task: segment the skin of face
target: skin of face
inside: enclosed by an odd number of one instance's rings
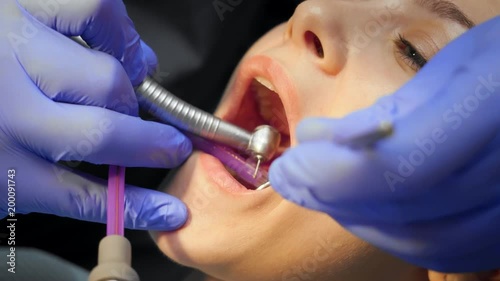
[[[272,29],[254,44],[240,62],[233,75],[215,115],[251,130],[257,125],[248,118],[238,118],[238,115],[253,115],[249,111],[256,99],[247,94],[251,78],[257,76],[266,78],[276,89],[287,116],[278,107],[276,97],[265,99],[276,116],[268,122],[282,131],[289,131],[291,146],[295,146],[294,129],[301,118],[317,116],[340,118],[351,112],[370,106],[378,99],[395,91],[415,75],[416,69],[409,59],[400,54],[402,44],[396,44],[400,34],[408,41],[427,59],[431,59],[434,54],[452,40],[466,31],[464,27],[448,19],[442,19],[410,0],[386,1],[308,0],[299,5],[289,21]],[[392,257],[348,233],[329,216],[300,207],[286,201],[270,188],[260,191],[241,190],[213,157],[196,151],[179,170],[162,185],[162,190],[183,200],[189,208],[189,220],[180,230],[172,232],[153,232],[152,236],[162,252],[178,263],[198,269],[218,279],[232,281],[262,280],[271,281],[276,280],[355,281],[428,280],[427,272]],[[500,0],[473,1],[454,0],[453,3],[478,24],[498,14],[500,10]]]

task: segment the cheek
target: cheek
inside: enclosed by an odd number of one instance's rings
[[[300,95],[301,113],[301,118],[310,117],[324,117],[341,118],[355,111],[371,106],[379,99],[394,92],[411,78],[398,66],[393,57],[388,55],[380,58],[361,57],[351,60],[349,65],[346,66],[340,74],[334,77],[318,72],[313,68],[307,70],[307,73],[316,73],[313,75],[308,75],[301,87]],[[301,69],[307,69],[308,65],[304,65]]]
[[[355,111],[368,106],[372,104],[382,95],[378,93],[377,86],[368,81],[364,81],[356,77],[349,77],[342,74],[334,78],[329,77],[322,79],[320,75],[308,78],[309,86],[302,89],[300,95],[300,111],[298,120],[309,117],[322,117],[341,118]]]

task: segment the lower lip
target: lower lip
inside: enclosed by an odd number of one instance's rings
[[[224,166],[218,159],[211,155],[207,154],[203,152],[199,152],[198,159],[203,169],[207,172],[207,176],[214,184],[218,186],[223,190],[230,193],[245,194],[255,194],[264,192],[264,190],[259,191],[249,190],[239,182],[228,172]]]

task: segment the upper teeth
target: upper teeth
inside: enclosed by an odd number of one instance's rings
[[[260,77],[257,77],[254,79],[264,86],[270,90],[276,92],[276,91],[274,87],[271,82],[264,78]]]
[[[287,122],[285,114],[276,107],[280,102],[280,98],[268,80],[263,79],[255,78],[254,87],[258,109],[260,115],[267,124],[274,127],[280,132],[284,132],[288,130]]]
[[[255,94],[257,105],[258,111],[263,119],[271,126],[278,130],[281,134],[289,135],[289,131],[287,118],[284,111],[280,98],[273,85],[267,80],[260,77],[256,77],[253,82],[252,86],[251,86]]]
[[[256,78],[254,83],[253,89],[255,90],[256,98],[258,105],[258,110],[262,118],[267,122],[271,122],[273,115],[273,106],[271,100],[271,93],[274,92],[271,88],[265,85],[264,83],[269,83],[266,85],[271,85],[268,80],[260,79]]]

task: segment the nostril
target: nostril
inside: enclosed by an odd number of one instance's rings
[[[322,44],[319,38],[314,33],[310,31],[306,31],[304,36],[305,36],[306,45],[314,51],[316,55],[320,58],[324,58],[324,52]]]

